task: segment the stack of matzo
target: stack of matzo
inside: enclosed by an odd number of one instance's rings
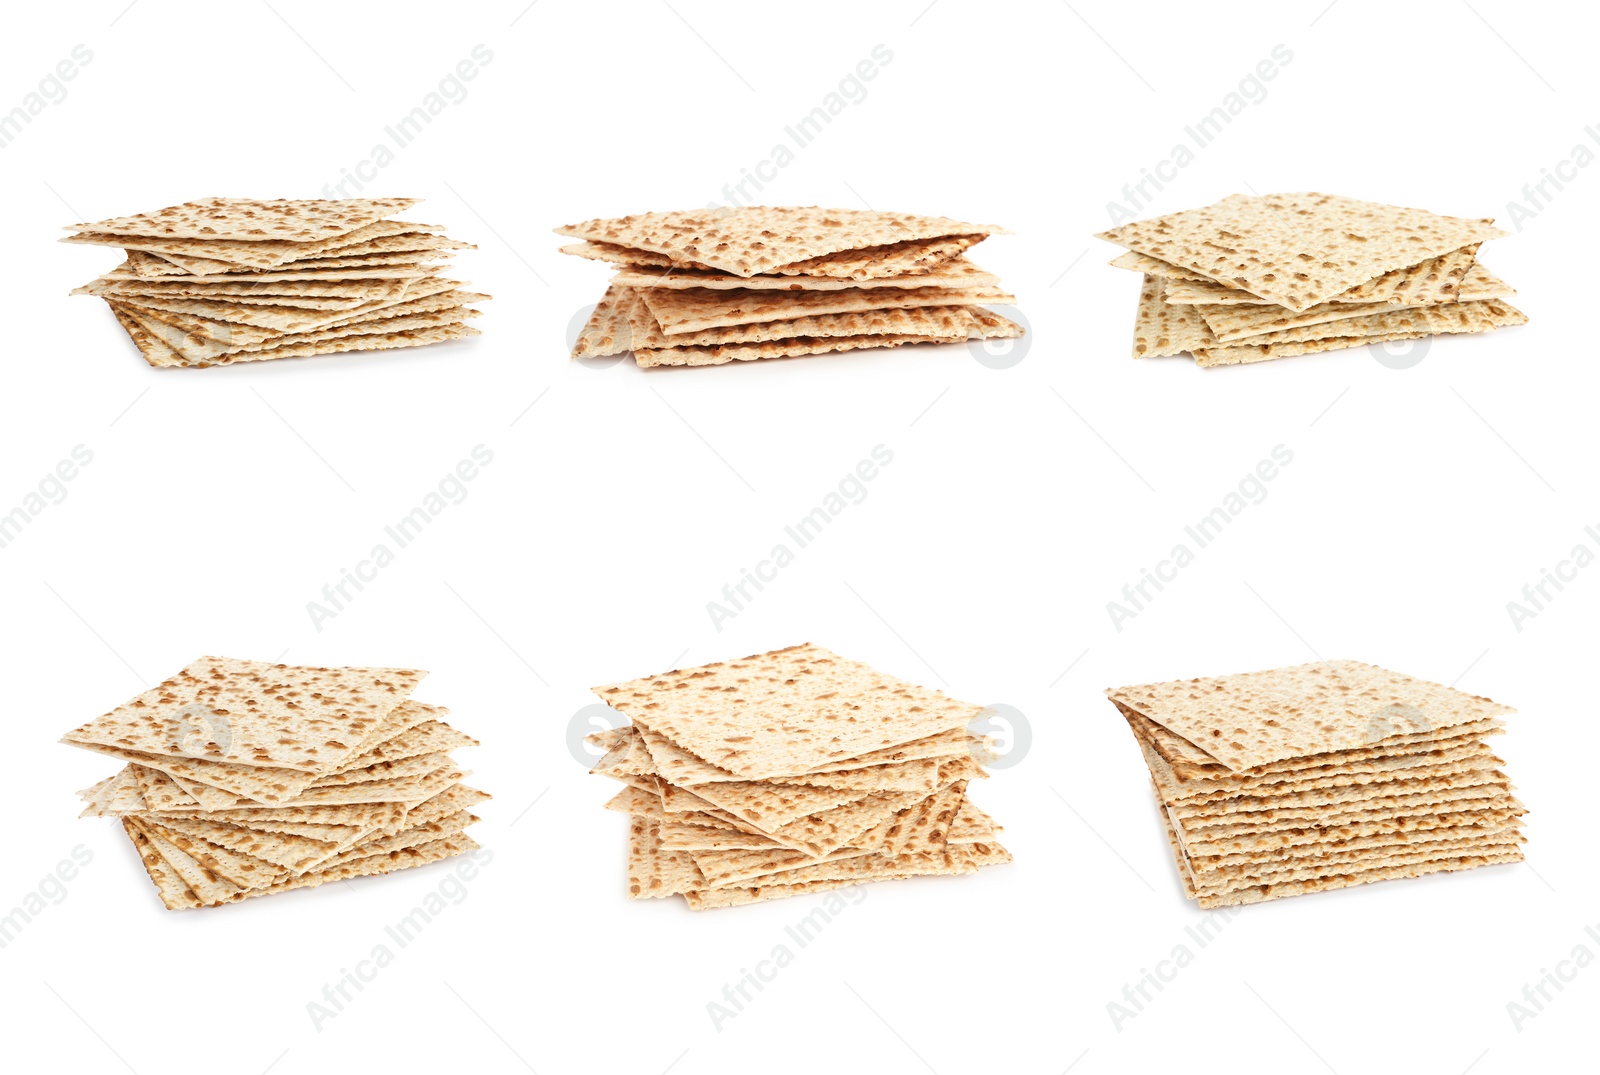
[[[460,782],[465,776],[447,752],[477,741],[445,724],[446,710],[406,698],[426,673],[407,669],[299,667],[204,656],[152,690],[64,736],[63,742],[129,761],[121,772],[78,794],[89,803],[82,816],[118,816],[167,908],[178,909],[217,905],[358,876],[392,872],[466,853],[480,846],[463,831],[478,819],[468,810],[490,796]]]
[[[969,781],[987,776],[977,761],[986,743],[966,731],[981,709],[888,676],[814,646],[808,645],[594,689],[601,699],[631,718],[633,724],[590,736],[590,742],[609,751],[593,771],[629,785],[606,806],[631,815],[628,861],[630,899],[682,895],[693,909],[732,906],[917,875],[965,874],[1012,858],[996,839],[999,826],[965,797]]]
[[[1316,193],[1292,193],[1261,196],[1232,195],[1212,206],[1125,225],[1098,236],[1130,250],[1110,264],[1144,274],[1133,345],[1135,358],[1191,354],[1200,367],[1252,362],[1447,333],[1474,333],[1527,322],[1526,316],[1503,300],[1516,292],[1475,260],[1480,243],[1505,234],[1488,219],[1467,219]]]
[[[71,226],[64,242],[123,247],[127,259],[111,272],[72,292],[102,297],[152,367],[198,367],[341,352],[412,347],[479,334],[464,322],[479,313],[466,304],[488,299],[441,275],[442,261],[468,245],[445,237],[441,226],[385,219],[416,204],[416,199],[256,200],[211,198],[149,213]]]
[[[1340,660],[1247,674],[1127,687],[1107,691],[1132,728],[1146,759],[1163,811],[1173,855],[1187,894],[1205,908],[1258,902],[1297,894],[1523,859],[1519,819],[1525,810],[1483,739],[1504,731],[1500,716],[1514,711],[1483,698],[1365,664]]]
[[[573,347],[573,358],[632,353],[638,366],[698,365],[896,346],[903,344],[1022,336],[1023,328],[981,304],[1014,304],[997,279],[964,256],[972,246],[1002,229],[940,217],[807,207],[741,207],[596,219],[555,230],[584,241],[561,248],[566,253],[616,264],[619,271]]]

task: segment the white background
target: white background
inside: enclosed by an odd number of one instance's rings
[[[1595,115],[1594,28],[1586,9],[1502,2],[1237,4],[731,3],[175,4],[114,2],[19,9],[1,41],[0,111],[82,43],[94,59],[2,154],[6,375],[0,509],[10,510],[79,443],[94,460],[0,557],[9,749],[0,909],[22,900],[80,843],[94,859],[0,954],[7,1059],[65,1070],[329,1071],[382,1062],[409,1069],[564,1072],[889,1071],[1237,1070],[1501,1072],[1586,1067],[1600,970],[1589,968],[1518,1032],[1506,1004],[1581,943],[1600,954],[1592,823],[1597,566],[1517,632],[1505,606],[1600,523],[1594,484],[1592,282],[1577,260],[1594,241],[1600,168],[1591,167],[1482,260],[1518,288],[1528,327],[1437,341],[1413,369],[1387,369],[1365,349],[1208,372],[1186,360],[1128,360],[1137,277],[1108,267],[1107,208],[1280,43],[1294,58],[1141,216],[1206,204],[1235,191],[1320,190],[1506,221],[1507,204],[1573,152]],[[786,938],[810,900],[693,915],[678,902],[624,901],[624,819],[599,807],[616,790],[569,755],[566,728],[593,685],[809,640],[966,700],[1014,704],[1032,723],[1032,752],[975,789],[1017,860],[976,876],[874,886],[719,1031],[705,1005]],[[309,663],[408,664],[433,671],[419,692],[485,744],[460,755],[494,796],[475,832],[494,857],[454,905],[319,1032],[305,1009],[443,877],[448,866],[198,913],[166,913],[113,822],[76,820],[75,792],[116,767],[55,739],[205,653]],[[1101,691],[1112,685],[1296,664],[1323,656],[1375,662],[1518,706],[1498,749],[1530,809],[1528,862],[1248,907],[1203,951],[1184,932],[1206,917],[1182,898],[1136,746]],[[1012,228],[974,253],[1017,294],[1034,334],[1021,364],[993,371],[960,346],[690,370],[588,369],[565,358],[567,323],[604,290],[604,267],[558,255],[551,227],[591,217],[704,205],[758,162],[879,43],[893,60],[763,194],[764,201],[942,213]],[[208,196],[317,197],[481,43],[494,59],[365,192],[428,199],[409,215],[479,244],[458,263],[488,302],[479,339],[416,351],[192,371],[147,369],[102,304],[66,292],[115,264],[112,250],[55,244],[61,226]],[[319,633],[305,607],[479,443],[495,454],[468,493]],[[895,454],[867,493],[720,633],[705,606],[880,443]],[[1114,630],[1105,607],[1280,443],[1295,457],[1254,504],[1137,618]],[[1135,1019],[1114,1027],[1106,1004],[1185,941],[1195,958]]]

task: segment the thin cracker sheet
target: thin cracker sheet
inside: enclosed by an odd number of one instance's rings
[[[1245,814],[1219,815],[1187,819],[1184,824],[1186,833],[1202,840],[1261,835],[1298,830],[1316,830],[1349,825],[1392,826],[1398,829],[1451,823],[1455,820],[1480,820],[1492,816],[1521,816],[1527,809],[1503,787],[1470,788],[1471,798],[1445,800],[1438,796],[1386,796],[1328,808],[1289,808]]]
[[[1249,339],[1230,346],[1207,348],[1193,353],[1197,366],[1208,367],[1256,362],[1421,338],[1435,333],[1419,327],[1364,335],[1331,335],[1321,326],[1311,329],[1293,330],[1295,334],[1311,338],[1268,344],[1252,344]],[[1479,303],[1464,303],[1445,308],[1465,311],[1453,320],[1440,321],[1440,332],[1477,333],[1526,323],[1528,319],[1521,311],[1499,300],[1489,300]],[[1353,326],[1355,331],[1371,330],[1375,325]]]
[[[710,271],[640,268],[624,268],[612,278],[613,285],[644,288],[686,289],[695,288],[718,290],[734,289],[790,293],[820,291],[893,289],[915,289],[927,287],[963,288],[999,287],[999,277],[980,268],[965,257],[958,257],[920,273],[866,278],[813,276],[768,276],[746,277]]]
[[[1175,780],[1163,761],[1152,753],[1147,756],[1164,798],[1172,802],[1197,805],[1236,799],[1243,800],[1317,788],[1368,784],[1491,767],[1503,763],[1478,741],[1469,740],[1458,746],[1424,755],[1403,755],[1390,759],[1377,759],[1352,766],[1334,766],[1254,777],[1221,778],[1180,783]]]
[[[181,360],[177,364],[198,368],[349,352],[408,348],[478,335],[480,331],[465,324],[465,319],[478,316],[478,311],[460,307],[427,314],[371,320],[340,328],[325,329],[313,332],[284,334],[258,345],[221,347],[180,334],[183,345],[163,344]],[[158,329],[159,320],[125,308],[145,328]],[[162,332],[163,340],[170,341],[172,337]]]
[[[601,700],[631,717],[630,709],[648,715],[649,726],[709,762],[751,780],[788,775],[968,725],[982,708],[891,677],[810,644],[736,660],[672,672],[595,689]]]
[[[117,773],[79,794],[87,803],[80,817],[116,816],[142,810],[146,808],[138,783],[134,778],[131,767],[125,767]]]
[[[919,343],[952,343],[968,339],[965,335],[937,336],[915,335],[871,335],[821,338],[800,338],[762,343],[721,345],[706,347],[681,347],[635,351],[635,363],[642,368],[661,366],[701,366],[784,358],[794,358],[851,351],[884,349]]]
[[[920,275],[942,271],[968,249],[983,239],[983,235],[964,235],[912,241],[849,250],[796,262],[777,268],[770,277],[755,276],[744,279],[792,280],[803,276],[802,286],[825,286],[828,280],[863,281]],[[560,248],[562,253],[617,264],[626,272],[638,269],[666,270],[665,275],[684,272],[709,275],[728,275],[708,266],[649,251],[602,242],[585,241]]]
[[[1464,300],[1429,305],[1398,305],[1383,303],[1349,304],[1325,303],[1298,314],[1267,306],[1232,306],[1200,305],[1195,307],[1220,342],[1232,342],[1247,339],[1252,343],[1269,343],[1337,335],[1367,335],[1410,330],[1419,326],[1435,332],[1461,331],[1449,326],[1461,311],[1483,309],[1475,304],[1486,299],[1505,299],[1515,291],[1480,267],[1470,289],[1458,289]],[[1316,334],[1299,335],[1290,332],[1312,326],[1325,326]],[[1347,331],[1352,324],[1364,327],[1358,331]]]
[[[1265,902],[1269,900],[1390,880],[1419,877],[1438,872],[1448,872],[1522,861],[1524,856],[1520,850],[1505,853],[1465,855],[1413,864],[1348,872],[1313,880],[1284,882],[1251,887],[1243,890],[1217,894],[1201,891],[1196,899],[1201,909],[1214,909],[1227,906]]]
[[[1113,701],[1138,739],[1154,749],[1171,767],[1177,780],[1208,779],[1225,775],[1258,776],[1409,753],[1433,750],[1465,738],[1476,739],[1504,733],[1504,722],[1494,716],[1437,729],[1409,730],[1416,725],[1409,718],[1399,725],[1381,721],[1372,726],[1366,745],[1346,750],[1324,752],[1237,770],[1230,769],[1199,747],[1121,703]]]
[[[1424,210],[1361,201],[1328,194],[1307,192],[1259,196],[1233,195],[1214,205],[1127,224],[1103,233],[1098,237],[1151,257],[1201,273],[1299,312],[1388,273],[1505,234],[1486,220],[1444,216]]]
[[[1448,838],[1465,838],[1475,833],[1508,834],[1519,831],[1523,811],[1508,807],[1504,798],[1469,801],[1444,807],[1329,815],[1312,821],[1291,822],[1287,827],[1246,825],[1195,829],[1192,820],[1172,817],[1187,850],[1193,855],[1218,863],[1255,861],[1289,853],[1322,853],[1386,844]]]
[[[971,736],[964,729],[951,729],[905,743],[871,751],[852,757],[831,761],[806,770],[806,775],[826,776],[833,773],[843,773],[865,768],[914,760],[933,759],[943,760],[972,756],[978,745],[978,737]]]
[[[1111,689],[1106,694],[1193,743],[1203,743],[1207,752],[1235,770],[1295,757],[1372,745],[1374,732],[1404,727],[1442,728],[1515,712],[1511,708],[1477,696],[1359,662],[1330,661],[1259,672]]]
[[[630,821],[628,861],[628,895],[630,899],[658,898],[700,890],[706,887],[705,880],[688,852],[669,850],[662,846],[660,836],[661,821],[648,817],[633,816]]]
[[[344,235],[307,241],[210,239],[132,236],[100,232],[82,232],[64,238],[61,242],[121,247],[128,251],[141,251],[159,256],[180,266],[192,275],[211,275],[222,272],[238,272],[244,269],[275,269],[300,260],[314,258],[342,246],[386,235],[399,234],[415,230],[417,226],[408,222],[379,220]]]
[[[407,282],[402,291],[347,309],[333,311],[304,309],[290,306],[245,304],[221,299],[195,299],[178,297],[138,296],[135,302],[130,296],[107,295],[103,286],[91,284],[74,292],[120,300],[124,306],[188,315],[211,321],[242,325],[279,332],[309,332],[414,298],[461,287],[460,281],[428,277]]]
[[[1463,300],[1470,297],[1498,297],[1487,295],[1465,295],[1470,280],[1481,287],[1489,274],[1475,260],[1480,244],[1473,244],[1456,251],[1390,272],[1333,297],[1327,302],[1335,304],[1362,305],[1380,303],[1397,306],[1429,305]],[[1167,291],[1167,301],[1179,304],[1202,303],[1277,306],[1270,301],[1243,290],[1188,274],[1175,280]],[[1153,275],[1167,275],[1152,268]]]
[[[318,840],[290,834],[254,829],[235,823],[163,817],[159,819],[146,819],[146,823],[156,826],[170,837],[177,834],[233,850],[276,865],[289,872],[299,873],[338,851],[338,842]]]
[[[189,364],[182,356],[156,334],[146,329],[144,325],[129,312],[113,304],[108,304],[117,322],[126,332],[138,351],[152,368],[182,367]]]
[[[691,857],[710,888],[716,888],[747,883],[757,878],[808,866],[862,857],[873,852],[849,848],[845,848],[819,859],[798,851],[783,850],[728,850],[691,852]]]
[[[963,845],[963,850],[938,857],[912,855],[897,859],[880,856],[866,856],[838,862],[819,864],[765,877],[761,885],[720,888],[691,893],[685,897],[691,909],[698,910],[738,906],[778,899],[810,895],[872,882],[932,875],[956,875],[976,872],[981,867],[1010,861],[1010,854],[996,845]],[[973,849],[982,846],[981,854]]]
[[[766,851],[784,849],[772,838],[714,825],[704,825],[681,821],[666,820],[661,824],[660,835],[663,847],[672,850],[697,851],[732,850],[749,850]]]
[[[309,241],[345,236],[376,221],[412,207],[418,200],[401,198],[359,199],[262,200],[227,198],[208,198],[151,212],[73,225],[66,230],[115,233],[120,235],[202,239]]]
[[[339,259],[316,259],[294,263],[275,270],[251,270],[198,274],[187,273],[169,262],[164,272],[150,272],[138,258],[151,258],[155,256],[137,251],[129,251],[125,262],[98,279],[114,283],[174,284],[179,285],[215,284],[221,285],[390,280],[434,275],[435,267],[417,264],[418,258],[362,264],[334,265],[328,263]]]
[[[1162,277],[1146,275],[1143,280],[1136,314],[1132,354],[1136,358],[1173,356],[1217,346],[1219,342],[1197,307],[1170,304],[1164,298],[1168,282]]]
[[[1410,827],[1392,827],[1373,822],[1320,830],[1297,830],[1245,838],[1203,838],[1182,828],[1184,846],[1197,866],[1218,868],[1350,854],[1369,849],[1424,845],[1439,841],[1486,840],[1521,838],[1515,818],[1502,813],[1456,816],[1444,823]]]
[[[967,338],[975,326],[966,306],[911,307],[804,316],[787,319],[726,326],[670,336],[661,330],[640,289],[612,284],[581,331],[572,351],[573,357],[598,356],[681,347],[714,348],[722,345],[791,340],[800,337],[817,338],[873,336]]]
[[[447,752],[459,748],[480,745],[478,740],[435,717],[431,717],[380,742],[375,746],[337,769],[336,773],[365,768],[376,763],[398,761],[423,755]]]
[[[893,819],[902,812],[931,798],[918,792],[884,792],[874,794],[839,807],[799,819],[767,834],[785,846],[804,851],[815,857],[825,856],[862,838]]]
[[[773,273],[783,267],[838,253],[922,240],[991,235],[1003,230],[995,226],[972,224],[948,218],[847,209],[749,206],[632,215],[627,217],[591,220],[555,229],[560,235],[665,255],[675,262],[689,262],[744,276]]]
[[[1264,809],[1300,806],[1320,806],[1361,802],[1379,795],[1398,795],[1484,786],[1506,788],[1507,779],[1503,773],[1489,766],[1435,772],[1410,778],[1347,783],[1322,787],[1309,786],[1303,789],[1253,797],[1245,796],[1205,803],[1169,803],[1170,807],[1179,818],[1222,816],[1242,812],[1245,808],[1256,807]]]
[[[342,299],[356,305],[400,291],[406,277],[389,277],[354,280],[289,280],[273,282],[251,281],[134,281],[103,276],[94,282],[104,285],[108,294],[213,298],[226,297],[241,301],[253,297],[264,302],[301,298]]]
[[[152,689],[62,737],[73,745],[105,745],[155,754],[245,765],[267,764],[312,773],[330,772],[353,754],[365,731],[402,702],[426,673],[410,669],[291,666],[204,656]]]
[[[695,786],[693,793],[715,806],[769,833],[801,818],[867,798],[871,791],[797,785],[782,785],[765,782],[722,782]]]
[[[1482,332],[1527,322],[1526,316],[1502,300],[1490,299],[1428,307],[1390,309],[1349,318],[1309,324],[1252,335],[1222,346],[1202,349],[1212,355],[1221,350],[1237,348],[1259,350],[1282,345],[1295,345],[1339,338],[1366,339]]]
[[[1016,298],[995,288],[927,288],[907,289],[858,289],[822,292],[767,292],[734,290],[641,288],[645,304],[666,336],[677,336],[711,329],[794,319],[800,317],[901,308],[985,304],[1014,305]]]
[[[159,337],[181,360],[198,365],[282,357],[288,353],[271,354],[283,347],[294,347],[358,335],[384,334],[453,325],[478,315],[478,311],[462,304],[489,299],[489,295],[450,290],[358,314],[310,332],[278,333],[158,311],[112,303],[113,309],[134,318],[142,328]]]
[[[204,905],[185,883],[182,878],[162,857],[145,834],[129,820],[124,819],[122,823],[125,831],[157,891],[164,906],[170,910],[196,909]]]

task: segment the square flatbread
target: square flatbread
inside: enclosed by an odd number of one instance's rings
[[[1420,314],[1446,310],[1445,315],[1402,318],[1398,322],[1382,320],[1396,318],[1396,314],[1374,315],[1352,320],[1348,327],[1338,322],[1291,331],[1291,337],[1277,343],[1254,344],[1248,339],[1235,344],[1203,348],[1193,353],[1197,365],[1204,367],[1255,362],[1448,333],[1477,333],[1526,323],[1528,319],[1521,311],[1498,299],[1400,312]],[[1342,330],[1352,334],[1341,335]]]
[[[1170,283],[1166,278],[1147,274],[1143,279],[1136,315],[1132,352],[1133,358],[1168,357],[1217,346],[1219,342],[1202,315],[1200,307],[1172,304],[1165,301],[1165,292]]]
[[[1359,662],[1333,660],[1257,672],[1111,689],[1107,695],[1196,745],[1235,771],[1286,759],[1367,746],[1398,731],[1432,730],[1510,714],[1515,711],[1488,699]]]
[[[711,348],[727,345],[784,341],[802,337],[815,338],[875,336],[912,336],[966,339],[977,323],[964,306],[916,307],[826,314],[709,329],[670,336],[663,332],[646,304],[643,290],[616,284],[610,286],[574,344],[573,357],[597,356],[685,347]]]
[[[336,310],[316,310],[277,305],[254,305],[220,299],[138,296],[118,296],[102,284],[92,283],[74,290],[73,294],[90,294],[142,308],[191,316],[217,322],[279,333],[315,331],[407,300],[458,288],[461,282],[429,277],[403,281],[403,290],[386,298],[371,301],[350,309]]]
[[[755,206],[639,214],[622,218],[596,219],[556,229],[558,233],[579,239],[666,255],[675,262],[690,262],[742,276],[772,273],[783,266],[843,252],[929,239],[991,235],[1003,229],[944,218],[863,210]]]
[[[148,753],[243,765],[267,765],[315,773],[329,773],[355,753],[368,729],[380,722],[413,691],[426,673],[412,669],[292,666],[217,657],[202,657],[165,681],[110,712],[66,734],[62,741],[81,746],[103,745]]]
[[[1358,303],[1329,302],[1296,314],[1275,306],[1255,306],[1200,304],[1195,307],[1221,343],[1261,343],[1290,342],[1297,338],[1286,334],[1293,330],[1322,325],[1329,326],[1327,336],[1375,334],[1368,332],[1331,331],[1341,326],[1385,326],[1384,331],[1408,331],[1412,324],[1449,324],[1453,313],[1484,300],[1510,298],[1516,290],[1475,264],[1468,280],[1454,290],[1455,300],[1437,303],[1397,304],[1384,302]],[[1321,334],[1302,338],[1325,338]],[[1162,296],[1170,303],[1169,293]]]
[[[742,659],[678,671],[594,689],[603,701],[627,715],[637,712],[649,719],[649,726],[710,763],[751,780],[797,774],[818,766],[970,725],[982,708],[877,672],[863,664],[841,658],[818,646],[805,645]]]
[[[720,365],[729,363],[778,358],[793,358],[838,352],[886,348],[918,343],[948,343],[967,339],[966,335],[941,337],[927,336],[874,335],[868,336],[805,338],[750,344],[733,344],[708,347],[688,347],[636,351],[635,363],[642,368],[667,365],[688,366]]]
[[[768,290],[790,292],[851,289],[944,287],[951,288],[999,287],[999,277],[985,271],[964,257],[957,257],[918,273],[876,277],[768,276],[745,277],[708,270],[691,270],[644,267],[626,267],[612,278],[613,284],[638,287]]]
[[[66,230],[115,233],[120,235],[176,238],[306,242],[339,237],[417,204],[416,198],[354,199],[259,200],[230,198],[207,198],[147,213],[73,225]]]
[[[929,288],[907,289],[861,289],[834,291],[775,292],[699,289],[676,290],[659,288],[639,289],[644,301],[663,332],[670,337],[723,327],[789,320],[802,317],[901,308],[986,304],[1015,305],[1015,297],[993,288]]]
[[[292,354],[321,353],[314,347],[307,352],[304,345],[316,345],[351,337],[394,334],[454,326],[479,315],[479,311],[459,305],[410,315],[400,314],[403,303],[384,308],[342,325],[327,327],[310,332],[278,334],[264,340],[248,340],[232,343],[210,339],[190,333],[162,318],[163,311],[153,311],[142,307],[113,303],[114,310],[135,320],[143,331],[157,337],[187,365],[201,366],[288,357]],[[461,292],[450,292],[462,301],[476,301],[483,297]]]
[[[276,239],[248,240],[143,236],[87,231],[65,237],[61,242],[114,246],[155,254],[197,275],[221,272],[238,272],[241,268],[270,269],[299,260],[322,256],[332,250],[389,235],[410,233],[419,229],[412,222],[379,220],[344,234],[305,241],[293,241]]]
[[[1443,216],[1431,212],[1310,192],[1260,196],[1233,195],[1212,206],[1131,223],[1103,233],[1099,237],[1150,257],[1194,271],[1226,285],[1237,287],[1295,311],[1302,311],[1385,274],[1505,234],[1486,220]]]
[[[1363,313],[1356,316],[1266,331],[1221,342],[1209,351],[1233,347],[1256,347],[1350,337],[1382,336],[1389,337],[1406,334],[1427,335],[1477,332],[1526,322],[1526,316],[1502,300],[1482,300],[1412,308],[1375,307],[1376,312]],[[1366,310],[1375,308],[1362,306],[1348,309]],[[1201,310],[1216,309],[1209,307],[1196,307]]]
[[[1415,306],[1500,296],[1487,294],[1466,295],[1462,292],[1477,266],[1475,258],[1479,243],[1433,259],[1393,271],[1332,298],[1330,303],[1356,305],[1383,303],[1393,306]],[[1188,274],[1181,278],[1174,279],[1166,294],[1168,301],[1178,304],[1199,303],[1277,306],[1269,300],[1218,282],[1192,280],[1197,274]],[[1152,267],[1151,275],[1172,276],[1168,271]],[[1166,266],[1176,272],[1188,272]]]
[[[853,281],[862,283],[939,272],[959,261],[962,253],[984,238],[981,234],[914,241],[850,250],[780,266],[769,276],[749,277],[772,286],[814,287]],[[561,253],[611,262],[626,272],[637,270],[655,271],[665,276],[683,272],[713,276],[726,275],[714,268],[653,252],[588,241],[561,247]]]

